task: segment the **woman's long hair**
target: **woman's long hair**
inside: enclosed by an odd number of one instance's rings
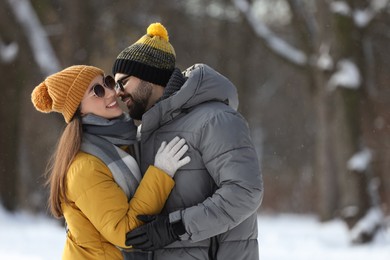
[[[48,166],[46,173],[48,177],[46,184],[50,186],[50,193],[48,201],[50,210],[53,216],[59,218],[63,216],[61,205],[61,200],[65,203],[69,203],[66,193],[66,179],[68,170],[72,162],[80,148],[82,137],[81,119],[77,111],[76,114],[72,120],[68,124],[64,130],[60,138],[55,151],[50,160]]]

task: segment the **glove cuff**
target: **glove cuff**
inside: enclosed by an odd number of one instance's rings
[[[172,223],[171,222],[172,228],[174,232],[178,237],[182,236],[185,232],[185,228],[184,225],[180,219],[178,222]]]
[[[169,218],[172,228],[172,229],[179,237],[179,238],[181,241],[188,240],[190,236],[187,232],[185,228],[184,222],[182,220],[182,213],[181,209],[176,211],[169,214]]]

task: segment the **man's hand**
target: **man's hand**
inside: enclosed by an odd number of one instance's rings
[[[173,224],[169,222],[169,217],[162,215],[140,215],[136,217],[142,221],[146,223],[146,224],[127,233],[126,238],[126,245],[135,248],[145,250],[154,250],[162,248],[178,240],[179,240],[179,235],[185,234],[185,230],[182,222],[175,223]]]

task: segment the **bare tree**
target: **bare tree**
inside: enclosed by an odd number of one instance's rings
[[[43,163],[38,167],[39,171],[34,171],[34,162],[47,159],[45,155],[41,153],[39,146],[30,144],[29,139],[35,139],[37,143],[44,144],[45,140],[34,134],[36,128],[30,128],[33,124],[37,123],[35,115],[31,115],[32,105],[30,101],[30,94],[35,81],[52,73],[59,69],[59,63],[34,8],[28,0],[9,0],[1,2],[2,18],[1,29],[2,33],[0,42],[1,56],[0,65],[4,82],[3,87],[3,94],[0,98],[1,110],[0,116],[2,123],[0,134],[0,197],[5,208],[12,210],[22,207],[33,209],[37,207],[42,209],[45,204],[36,194],[40,194],[36,188],[39,175],[43,173],[44,169]],[[38,125],[42,129],[50,124],[50,120]],[[36,199],[36,206],[31,202]],[[35,159],[30,155],[35,153]],[[13,28],[22,28],[17,31]]]
[[[370,32],[374,23],[384,15],[389,15],[386,9],[389,5],[388,1],[368,1],[364,0],[354,1],[322,1],[286,0],[292,16],[291,27],[296,36],[292,44],[278,36],[254,13],[254,5],[256,1],[238,0],[231,0],[235,7],[241,12],[256,35],[262,42],[264,46],[273,52],[275,56],[300,69],[306,76],[309,82],[309,91],[315,101],[317,122],[316,149],[316,174],[318,179],[319,213],[322,220],[328,220],[336,216],[342,216],[350,228],[356,227],[370,211],[372,206],[381,211],[377,204],[372,203],[368,191],[368,185],[370,181],[369,168],[369,161],[362,167],[356,168],[350,160],[356,154],[367,149],[367,144],[363,138],[362,127],[362,105],[364,100],[370,99],[369,91],[371,83],[375,81],[375,74],[368,71],[373,69],[372,62],[375,58],[372,49],[372,39]],[[365,232],[364,239],[362,234],[355,234],[354,242],[364,242],[371,239],[377,228],[360,232]],[[382,213],[376,218],[374,227],[380,224]]]

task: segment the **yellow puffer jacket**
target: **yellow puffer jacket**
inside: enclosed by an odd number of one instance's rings
[[[125,248],[126,233],[143,224],[135,217],[140,214],[159,214],[174,185],[173,179],[162,171],[152,166],[149,167],[134,195],[129,202],[125,194],[115,182],[109,169],[101,160],[94,156],[79,151],[72,163],[67,175],[67,194],[70,204],[61,203],[62,209],[69,229],[62,259],[68,260],[97,259],[123,259],[120,251],[116,246]]]

